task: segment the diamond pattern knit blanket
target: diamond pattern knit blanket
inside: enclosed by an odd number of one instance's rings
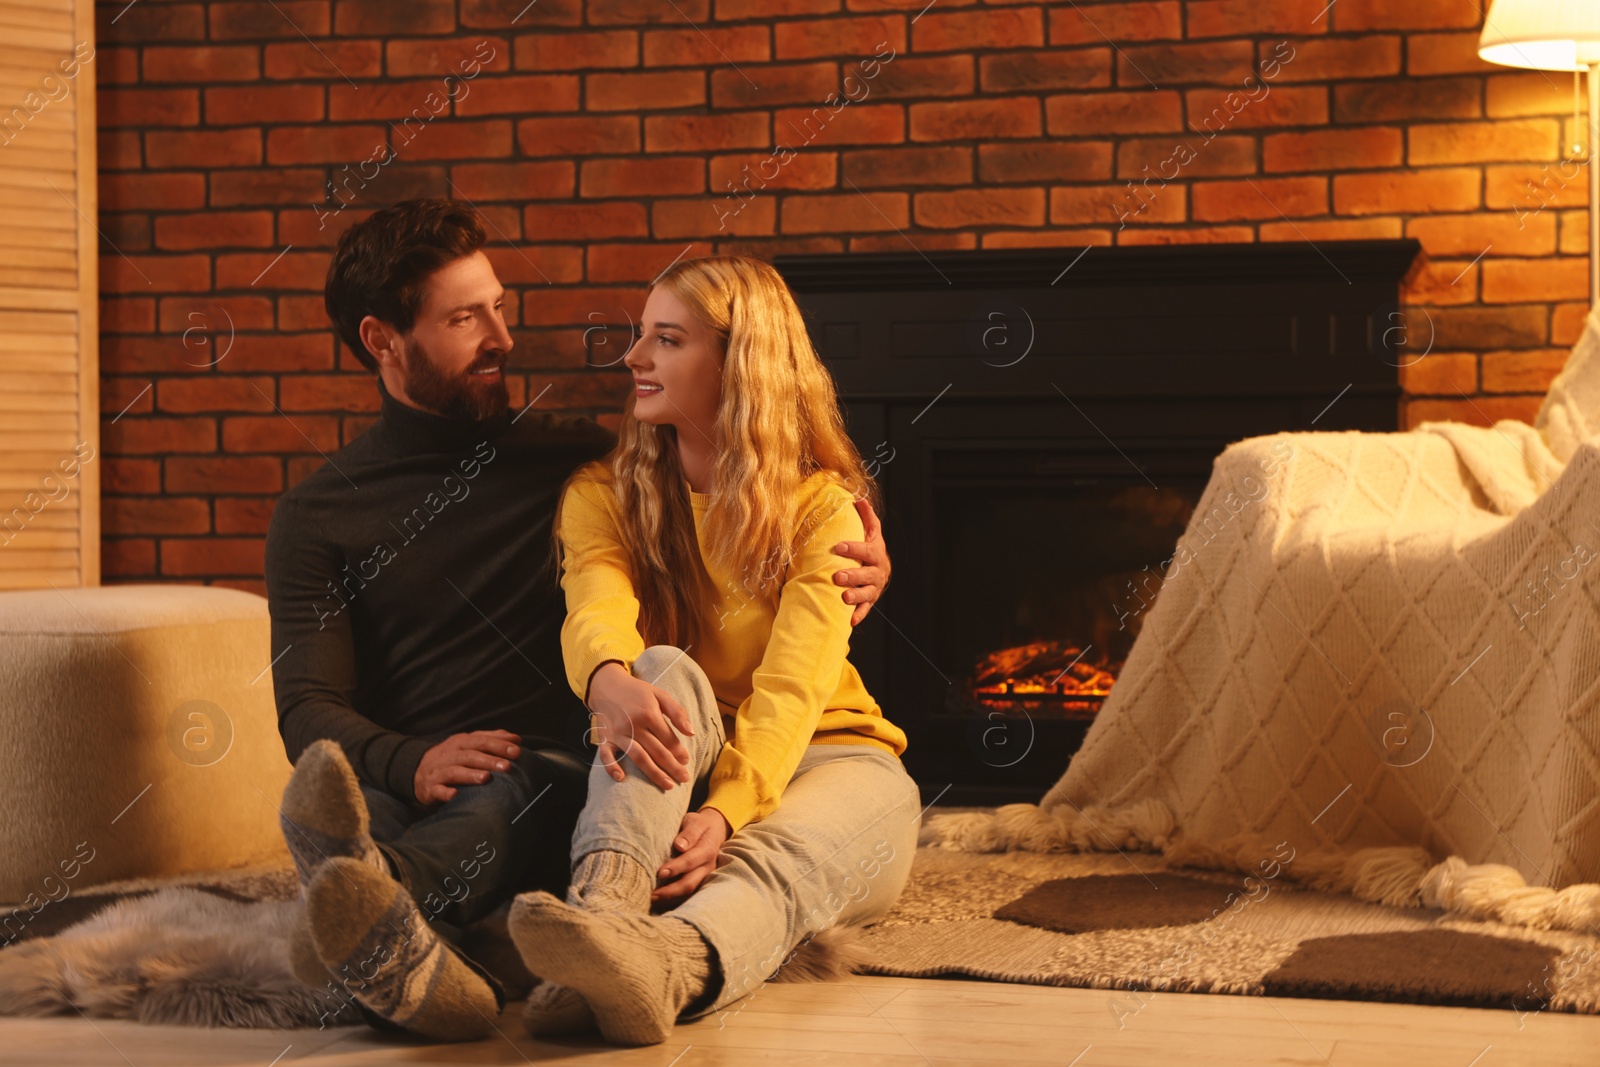
[[[1600,850],[1600,449],[1600,320],[1593,314],[1533,425],[1507,420],[1488,428],[1434,422],[1407,433],[1293,433],[1243,440],[1225,450],[1150,604],[1125,667],[1079,752],[1039,806],[1011,805],[990,816],[949,814],[930,821],[929,838],[960,849],[1152,848],[1192,864],[1250,869],[1280,841],[1321,856],[1307,879],[1377,899],[1462,907],[1514,921],[1579,928],[1600,921],[1600,885]],[[1558,898],[1536,887],[1576,887]]]

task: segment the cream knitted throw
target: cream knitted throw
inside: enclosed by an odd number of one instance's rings
[[[1600,841],[1600,566],[1600,441],[1600,319],[1593,313],[1533,425],[1504,420],[1491,428],[1432,422],[1408,433],[1296,433],[1242,440],[1222,453],[1122,673],[1076,757],[1041,803],[931,819],[926,836],[956,849],[1159,849],[1178,862],[1262,873],[1292,848],[1291,878],[1395,904],[1420,903],[1526,925],[1589,930],[1599,925]]]

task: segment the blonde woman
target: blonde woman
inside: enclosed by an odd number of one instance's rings
[[[856,502],[877,493],[844,429],[832,382],[813,349],[792,296],[773,267],[746,256],[716,256],[677,263],[651,285],[640,334],[625,359],[636,383],[613,452],[575,473],[564,491],[555,526],[568,612],[561,636],[568,680],[590,709],[598,748],[572,848],[573,879],[566,903],[545,892],[518,896],[511,915],[511,932],[529,969],[543,978],[524,1016],[532,1032],[549,1035],[595,1025],[615,1044],[662,1042],[677,1019],[714,1011],[755,989],[804,940],[826,927],[866,923],[886,913],[908,878],[920,819],[920,794],[899,760],[907,737],[887,719],[847,658],[852,610],[833,583],[842,542],[863,538]]]

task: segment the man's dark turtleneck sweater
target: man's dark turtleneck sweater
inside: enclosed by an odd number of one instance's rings
[[[607,452],[615,439],[592,420],[526,410],[479,421],[443,418],[396,401],[378,382],[382,403],[379,421],[279,499],[266,543],[266,575],[272,624],[273,675],[280,728],[291,761],[316,739],[339,741],[362,781],[414,803],[414,773],[426,749],[453,733],[502,728],[521,735],[527,747],[574,746],[585,718],[581,704],[566,685],[558,636],[566,610],[553,565],[551,524],[562,483],[576,467]]]

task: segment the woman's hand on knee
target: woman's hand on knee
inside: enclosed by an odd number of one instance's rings
[[[627,671],[620,663],[610,662],[595,672],[589,687],[589,708],[595,714],[600,761],[616,781],[626,777],[621,758],[628,755],[644,775],[664,791],[691,780],[688,749],[673,727],[689,736],[695,732],[686,710],[670,695]]]
[[[665,882],[652,892],[651,901],[677,903],[693,894],[718,865],[721,848],[729,836],[729,823],[715,807],[685,814],[672,846],[675,856],[657,870],[657,877]]]

